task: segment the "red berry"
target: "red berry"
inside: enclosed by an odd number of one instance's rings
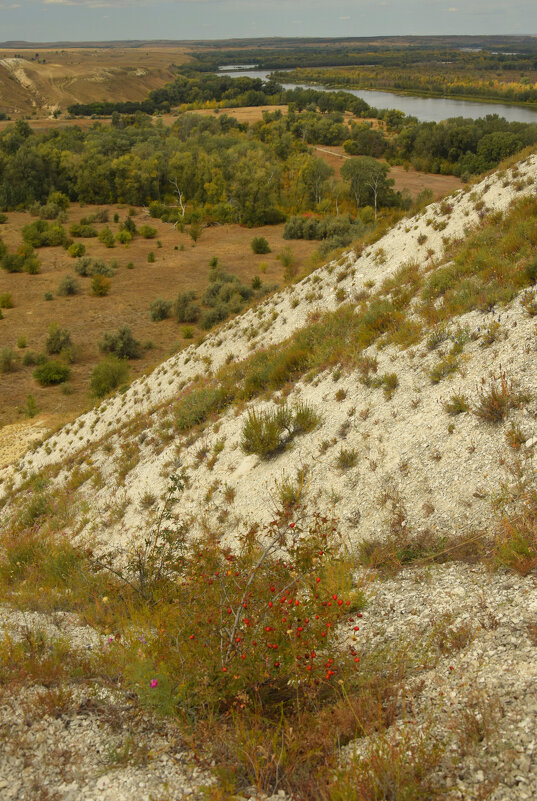
[[[316,583],[319,583],[321,581],[320,577],[317,577],[316,579]]]

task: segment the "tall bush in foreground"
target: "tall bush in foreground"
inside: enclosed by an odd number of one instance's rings
[[[304,528],[283,512],[258,536],[252,531],[242,534],[235,550],[216,541],[210,545],[188,539],[185,527],[173,523],[172,513],[161,515],[154,530],[142,542],[134,543],[123,556],[122,578],[144,603],[149,604],[160,634],[134,635],[111,652],[110,658],[127,662],[127,674],[142,700],[163,713],[175,710],[189,721],[221,714],[241,702],[251,707],[262,706],[269,715],[277,714],[283,701],[296,711],[311,704],[315,698],[340,693],[339,676],[353,679],[360,665],[352,638],[357,630],[355,615],[364,603],[361,591],[352,589],[348,565],[335,575],[329,564],[342,545],[335,521],[317,516]],[[349,643],[343,647],[339,637],[344,630],[350,633]],[[98,559],[101,567],[118,553]]]

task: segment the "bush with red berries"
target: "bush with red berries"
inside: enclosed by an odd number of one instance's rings
[[[344,677],[346,681],[360,667],[355,645],[363,596],[352,584],[350,567],[341,570],[341,562],[334,561],[341,544],[335,520],[317,515],[304,527],[283,511],[264,531],[246,531],[233,548],[221,541],[182,543],[173,567],[174,580],[168,575],[162,591],[152,596],[151,630],[125,636],[116,655],[142,700],[164,713],[175,712],[192,719],[246,705],[267,710],[284,701],[302,704],[328,691]]]

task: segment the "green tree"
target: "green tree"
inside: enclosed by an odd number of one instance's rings
[[[319,204],[326,192],[329,178],[333,175],[334,171],[322,158],[310,158],[302,173],[302,179],[307,190],[311,202],[315,204]]]
[[[361,157],[346,161],[341,168],[341,176],[349,182],[351,191],[355,199],[357,210],[363,205],[373,205],[376,219],[378,206],[383,200],[387,200],[393,181],[387,177],[390,169],[388,165],[380,162],[371,157]]]

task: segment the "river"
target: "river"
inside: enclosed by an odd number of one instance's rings
[[[408,95],[401,95],[389,92],[370,90],[359,90],[345,88],[344,91],[363,99],[371,106],[380,109],[393,108],[401,110],[407,115],[416,117],[420,121],[432,121],[439,122],[451,117],[479,118],[491,114],[497,114],[510,122],[516,122],[537,123],[537,109],[493,102],[481,102],[443,98],[430,98]],[[235,77],[244,76],[266,80],[271,71],[257,70],[220,69],[218,73]],[[284,89],[309,88],[325,91],[338,91],[333,87],[329,87],[318,85],[283,83]]]

